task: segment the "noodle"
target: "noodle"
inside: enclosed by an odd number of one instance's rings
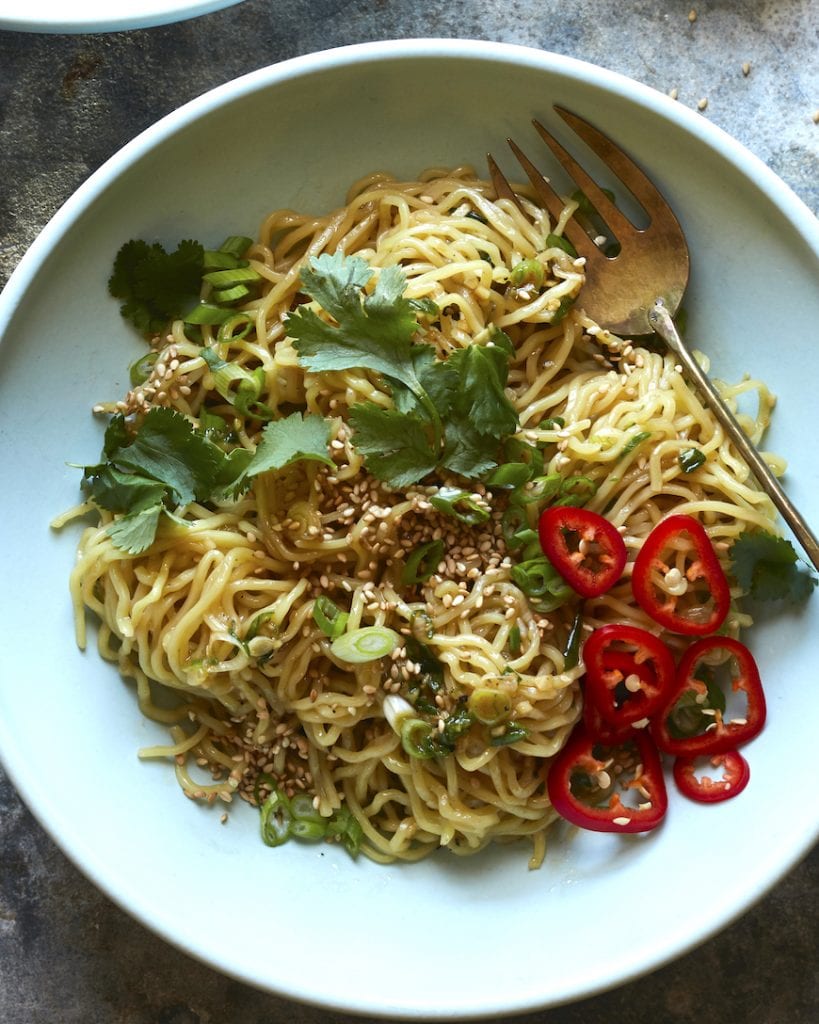
[[[143,758],[173,757],[180,785],[189,798],[229,802],[237,795],[254,802],[274,784],[290,797],[304,791],[324,818],[345,805],[363,828],[363,851],[377,861],[416,860],[441,846],[469,855],[491,842],[531,837],[533,867],[544,857],[546,831],[555,819],[544,784],[548,759],[560,749],[580,716],[579,665],[567,665],[565,655],[575,607],[542,612],[515,583],[504,526],[505,494],[471,481],[470,496],[490,514],[472,526],[439,511],[429,499],[442,477],[394,491],[367,473],[348,421],[349,407],[365,400],[389,409],[394,399],[380,375],[362,369],[316,373],[304,370],[287,330],[286,316],[301,302],[299,272],[309,258],[325,253],[357,254],[375,270],[399,264],[407,277],[407,298],[434,301],[440,315],[423,330],[440,357],[470,344],[487,344],[495,327],[505,331],[514,346],[507,391],[520,419],[520,438],[546,453],[545,472],[586,481],[589,509],[604,514],[622,532],[631,560],[656,522],[671,509],[697,515],[720,555],[748,525],[772,530],[773,510],[708,410],[688,386],[671,356],[639,347],[599,329],[581,311],[583,263],[545,239],[563,224],[549,225],[545,211],[500,200],[466,168],[428,171],[416,182],[401,183],[379,173],[355,184],[344,207],[321,219],[280,210],[267,217],[246,257],[265,280],[261,295],[240,308],[252,328],[220,342],[211,326],[194,342],[181,320],[153,344],[158,353],[150,378],[120,402],[98,408],[138,419],[152,406],[170,406],[198,423],[206,412],[225,418],[237,443],[252,449],[259,439],[259,420],[241,414],[214,390],[212,371],[201,356],[202,344],[215,348],[223,360],[265,375],[260,401],[275,411],[295,407],[330,418],[332,467],[305,460],[259,476],[240,498],[177,509],[185,524],[166,519],[149,549],[135,556],[116,547],[108,531],[114,515],[104,510],[82,536],[70,583],[83,646],[85,608],[100,620],[98,650],[136,684],[141,712],[170,726],[172,743],[140,751]],[[421,670],[411,656],[413,638],[442,666],[444,685],[434,696],[439,731],[473,691],[490,686],[509,703],[508,723],[464,732],[450,757],[410,757],[384,713],[384,697],[406,694]],[[403,638],[391,656],[355,665],[337,658],[312,612],[321,594],[349,613],[347,628],[390,627]],[[583,631],[617,620],[657,630],[630,596],[629,567],[615,588],[583,605]],[[414,550],[439,539],[444,551],[429,580],[408,587],[400,571]],[[745,426],[759,439],[773,402],[759,382],[746,381],[723,392],[731,403],[748,390],[759,395],[759,414]],[[512,268],[534,259],[545,271],[544,288],[510,283]],[[678,455],[694,443],[708,458],[694,473],[682,472]],[[749,620],[733,611],[727,628],[734,634]]]

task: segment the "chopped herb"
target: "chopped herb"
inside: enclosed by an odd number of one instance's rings
[[[111,296],[125,300],[119,311],[144,335],[150,336],[163,330],[170,320],[181,315],[184,310],[199,298],[202,280],[204,250],[200,243],[190,240],[181,241],[173,252],[168,253],[160,243],[150,244],[141,240],[132,240],[124,244],[117,254],[108,286]]]
[[[576,259],[578,255],[577,251],[570,241],[563,236],[551,233],[546,237],[545,244],[545,248],[560,248],[569,255]]]
[[[136,432],[130,435],[121,415],[114,415],[106,431],[103,447],[104,462],[84,468],[84,483],[92,500],[100,507],[123,516],[107,528],[115,546],[132,554],[142,553],[153,542],[162,513],[170,514],[174,507],[219,499],[227,493],[237,494],[246,486],[249,479],[268,470],[279,469],[298,459],[314,459],[333,465],[326,452],[330,426],[321,416],[295,413],[286,419],[267,423],[255,453],[240,447],[227,453],[202,432],[197,431],[185,416],[166,408],[156,407],[148,412]]]
[[[363,833],[362,827],[349,808],[343,805],[329,817],[323,817],[313,805],[312,799],[307,793],[298,793],[290,799],[278,789],[269,776],[261,776],[257,783],[256,803],[260,805],[260,823],[262,840],[269,846],[278,846],[292,838],[313,842],[328,839],[340,841],[351,856],[355,857],[359,854]],[[259,783],[266,783],[272,787],[269,796],[261,803],[259,799],[258,792]]]
[[[678,457],[678,462],[682,472],[687,474],[693,472],[706,462],[706,457],[703,451],[697,448],[690,448],[680,451]]]
[[[339,659],[354,664],[364,663],[380,659],[391,653],[398,645],[401,639],[400,635],[390,628],[381,626],[367,626],[344,633],[336,637],[330,647],[331,652]]]
[[[470,526],[476,525],[488,520],[490,516],[490,511],[488,507],[477,499],[475,495],[457,488],[442,486],[428,499],[433,507]]]
[[[343,611],[329,598],[321,594],[314,602],[313,611],[313,617],[315,622],[328,638],[334,640],[344,632],[350,615]]]
[[[199,241],[181,240],[174,251],[168,253],[161,244],[135,240],[125,243],[117,253],[108,286],[111,296],[125,300],[119,310],[144,336],[149,337],[163,331],[171,320],[181,318],[192,324],[220,324],[235,314],[224,307],[251,295],[251,286],[261,281],[261,276],[240,257],[253,241],[243,236],[232,236],[217,250],[204,250]],[[214,290],[209,302],[199,301],[203,283]]]
[[[618,457],[621,458],[629,454],[652,436],[650,432],[640,431],[633,435],[628,439]]]
[[[529,731],[526,727],[514,722],[509,722],[503,733],[499,735],[493,735],[490,740],[490,745],[496,747],[510,745],[525,739],[529,737]]]
[[[538,288],[542,286],[545,276],[544,266],[538,259],[526,259],[517,263],[511,270],[509,279],[511,284],[516,287],[520,287],[526,284],[531,284]]]
[[[350,413],[356,447],[363,453],[368,470],[392,487],[401,488],[417,482],[440,466],[469,479],[481,476],[497,465],[498,442],[518,429],[517,413],[505,394],[511,345],[505,334],[497,330],[485,345],[470,345],[453,353],[447,360],[438,360],[432,346],[416,342],[419,304],[405,298],[406,277],[398,266],[382,270],[371,292],[364,290],[374,273],[362,258],[323,254],[302,270],[302,287],[333,320],[323,319],[311,306],[302,306],[288,318],[288,330],[304,367],[317,372],[362,368],[382,374],[393,391],[394,408],[384,408],[370,401],[352,406]]]
[[[407,559],[401,573],[401,582],[406,585],[413,585],[427,581],[436,570],[444,555],[444,544],[442,539],[430,541],[421,545],[412,552]]]
[[[753,598],[760,601],[785,601],[794,603],[806,600],[817,585],[817,578],[800,565],[798,557],[790,541],[765,531],[746,531],[739,535],[730,550],[731,570],[738,585]]]

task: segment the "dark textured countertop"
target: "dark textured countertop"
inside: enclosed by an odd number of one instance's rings
[[[83,180],[131,137],[178,105],[240,74],[302,53],[372,39],[431,36],[492,39],[529,45],[592,61],[669,93],[721,126],[771,166],[815,212],[819,206],[817,39],[819,16],[814,0],[429,0],[248,0],[235,7],[176,25],[107,35],[34,35],[0,32],[0,285],[4,282],[40,229]],[[188,958],[127,917],[78,872],[30,815],[0,771],[0,1024],[326,1024],[348,1018],[257,992]],[[752,909],[705,945],[643,979],[581,1002],[519,1018],[527,1024],[743,1023],[798,1024],[819,1019],[816,916],[819,852],[815,851]],[[713,879],[731,870],[715,850]]]

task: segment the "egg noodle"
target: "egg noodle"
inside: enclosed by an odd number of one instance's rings
[[[612,336],[582,313],[583,261],[552,243],[577,205],[570,201],[557,225],[528,198],[523,212],[467,169],[431,169],[410,183],[375,174],[353,186],[345,206],[322,218],[281,210],[270,214],[245,257],[264,280],[260,295],[240,307],[250,328],[226,337],[207,325],[195,342],[182,320],[152,342],[158,354],[149,378],[121,400],[97,408],[136,421],[152,406],[170,406],[198,425],[206,410],[227,420],[237,443],[253,449],[263,426],[215,391],[213,368],[201,357],[204,343],[229,364],[264,373],[259,399],[279,417],[295,409],[329,418],[332,465],[302,460],[261,475],[236,499],[186,505],[164,521],[148,550],[132,555],[116,546],[108,529],[116,516],[87,502],[62,518],[64,522],[94,510],[96,525],[85,527],[71,581],[80,645],[84,647],[86,608],[99,620],[98,650],[135,683],[142,713],[169,726],[170,743],[139,751],[143,758],[172,758],[185,795],[213,803],[241,796],[254,803],[275,786],[291,797],[303,792],[324,819],[345,805],[362,827],[362,851],[377,861],[416,860],[442,846],[467,855],[495,842],[530,836],[532,867],[543,861],[547,830],[555,819],[544,784],[548,766],[581,715],[580,664],[568,657],[577,601],[547,611],[515,582],[516,553],[508,547],[508,492],[438,472],[402,489],[392,489],[367,472],[347,415],[351,406],[364,401],[391,408],[392,390],[379,374],[361,369],[315,373],[305,369],[288,333],[287,316],[305,302],[299,275],[308,260],[323,253],[357,254],[375,271],[399,264],[407,278],[405,297],[433,301],[439,313],[421,320],[417,340],[431,344],[440,359],[464,346],[492,344],[498,328],[513,342],[506,393],[520,419],[518,438],[544,454],[544,474],[581,482],[589,509],[606,515],[622,534],[630,557],[623,578],[611,591],[580,605],[582,634],[610,621],[660,630],[633,602],[629,576],[634,557],[653,526],[670,510],[693,515],[704,525],[720,557],[747,527],[775,530],[773,509],[709,411],[686,383],[672,355]],[[477,691],[489,691],[502,713],[462,730],[447,756],[413,757],[402,742],[399,711],[410,709],[438,733]],[[321,596],[349,615],[345,628],[389,627],[402,639],[385,657],[353,664],[337,655],[313,612]],[[761,439],[774,401],[760,382],[721,387],[730,404],[751,391],[757,409],[740,420],[755,443]],[[455,484],[485,516],[472,523],[453,516],[431,502],[441,486]],[[438,539],[440,559],[426,579],[407,584],[401,576],[414,552]],[[412,705],[428,670],[425,658],[441,672],[423,715]],[[726,629],[735,635],[749,620],[733,608]],[[694,448],[701,462],[686,473],[679,456]],[[539,263],[543,282],[512,272]],[[525,505],[532,527],[543,504]]]

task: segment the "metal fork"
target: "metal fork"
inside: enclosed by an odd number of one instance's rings
[[[556,112],[629,190],[651,220],[647,228],[638,230],[561,144],[536,120],[532,124],[621,246],[615,257],[601,251],[602,238],[593,239],[575,219],[568,220],[563,233],[585,260],[586,281],[582,293],[583,308],[594,321],[614,333],[631,337],[656,333],[669,346],[766,493],[768,494],[815,567],[819,571],[819,541],[783,489],[781,484],[740,426],[731,410],[681,339],[672,320],[679,307],[688,282],[689,256],[684,234],[670,206],[642,170],[606,136],[582,118],[556,105]],[[529,178],[535,193],[554,219],[558,219],[566,202],[512,139],[506,140]],[[510,199],[523,209],[519,199],[491,154],[487,156],[491,178],[498,197]]]

